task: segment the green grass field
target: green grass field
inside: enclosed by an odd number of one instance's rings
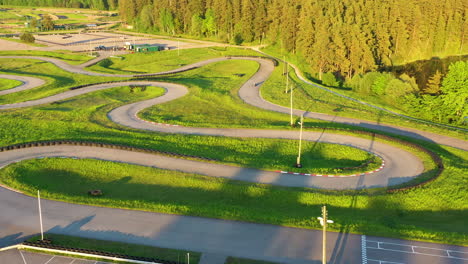
[[[3,90],[11,89],[16,87],[22,84],[22,82],[16,80],[6,79],[1,79],[0,77],[0,91]]]
[[[44,184],[43,177],[48,177],[54,185],[43,186],[46,197],[81,202],[89,199],[85,193],[65,194],[56,188],[62,175],[70,175],[74,180],[92,184],[102,184],[108,187],[122,178],[121,170],[128,171],[127,189],[154,187],[185,192],[181,197],[154,197],[147,192],[147,199],[141,206],[143,210],[151,210],[310,228],[319,228],[318,223],[310,220],[320,213],[320,207],[323,203],[330,205],[330,214],[337,223],[332,230],[432,241],[466,244],[468,233],[463,220],[467,218],[466,166],[467,152],[413,140],[424,145],[442,157],[446,168],[439,179],[424,187],[394,194],[384,194],[383,190],[355,192],[334,192],[294,188],[283,188],[224,180],[100,161],[65,160],[48,159],[43,162],[29,161],[12,165],[0,171],[1,180],[16,187],[35,192],[36,184]],[[155,133],[130,129],[111,122],[106,113],[121,105],[159,96],[164,91],[158,87],[130,93],[128,86],[91,93],[52,104],[23,109],[5,110],[0,116],[0,146],[37,140],[84,140],[121,144],[216,159],[222,163],[253,167],[261,161],[263,168],[278,168],[295,163],[296,145],[284,140],[250,139]],[[250,62],[238,61],[227,61],[178,75],[162,77],[156,79],[186,84],[191,91],[188,95],[176,101],[151,108],[141,114],[146,118],[195,126],[222,126],[293,129],[287,127],[288,115],[267,112],[245,105],[237,96],[237,90],[245,78],[232,75],[240,72],[250,75],[258,67]],[[67,73],[48,63],[31,60],[1,60],[2,70],[14,74],[23,74],[46,79],[49,83],[40,88],[12,95],[2,96],[2,103],[23,101],[55,94],[75,85],[117,79],[91,77]],[[139,208],[134,196],[135,191],[115,193],[111,192],[103,197],[92,200],[93,204]],[[369,158],[365,153],[340,147],[336,150],[325,147],[320,152],[324,160],[338,160],[342,152],[357,157],[353,164],[361,163]],[[322,99],[332,102],[319,102],[328,112],[340,107],[360,117],[368,114],[333,98],[322,94]],[[262,94],[267,99],[265,88],[270,87],[272,96],[282,96],[281,65],[263,87]],[[427,171],[423,178],[431,177],[434,165],[428,158],[419,152],[415,152],[424,161]],[[306,119],[306,126],[349,127],[342,125]],[[298,90],[297,105],[314,107]],[[292,160],[278,163],[278,157],[286,157]],[[223,199],[207,200],[215,196]],[[100,172],[105,168],[107,175]],[[167,63],[178,61],[174,58]],[[317,153],[310,151],[310,156]],[[311,156],[314,161],[318,156]]]
[[[30,50],[8,51],[0,50],[0,56],[30,56],[49,57],[59,59],[73,65],[76,65],[84,63],[94,58],[85,54],[81,54],[73,53],[70,51],[66,50],[44,51]]]
[[[212,58],[222,57],[228,55],[242,55],[240,56],[251,55],[258,56],[259,54],[249,49],[242,49],[218,47],[212,47],[208,48],[182,49],[179,56],[177,50],[172,50],[159,52],[145,53],[137,53],[120,56],[124,59],[113,58],[109,58],[87,68],[89,70],[98,72],[120,74],[137,73],[153,73],[180,68],[181,66],[201,61]]]

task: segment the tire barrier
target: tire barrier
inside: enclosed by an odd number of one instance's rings
[[[444,166],[441,158],[436,154],[430,150],[415,143],[410,142],[400,139],[385,135],[379,134],[372,132],[361,130],[348,129],[332,128],[326,128],[315,126],[309,126],[304,128],[318,129],[317,128],[330,131],[344,131],[373,137],[389,141],[395,142],[402,145],[415,149],[429,155],[436,166],[436,172],[434,176],[429,179],[424,181],[420,183],[402,187],[387,187],[387,193],[393,193],[422,187],[437,179],[444,170]]]
[[[22,245],[42,248],[47,249],[51,249],[69,252],[77,253],[81,253],[94,255],[114,258],[142,261],[150,263],[173,264],[184,264],[181,262],[172,261],[155,258],[132,256],[123,254],[113,253],[103,251],[83,249],[79,248],[67,247],[56,245],[52,245],[47,239],[43,241],[31,242],[23,242]]]
[[[89,146],[94,147],[108,148],[115,149],[146,153],[153,154],[157,154],[166,156],[182,158],[195,159],[203,161],[219,161],[211,158],[202,157],[193,155],[188,155],[180,154],[172,152],[162,151],[146,148],[141,148],[123,145],[107,143],[87,141],[65,140],[54,140],[52,141],[37,141],[33,142],[23,143],[0,147],[0,152],[11,151],[11,150],[43,146],[64,145]]]

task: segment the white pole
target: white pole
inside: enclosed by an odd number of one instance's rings
[[[300,124],[300,128],[299,143],[299,147],[297,161],[297,167],[302,167],[301,164],[300,160],[301,158],[301,152],[302,140],[303,124],[303,120],[304,116],[302,113],[301,118],[301,120],[299,124]]]
[[[190,264],[189,260],[190,262],[189,258],[190,254],[188,252],[187,255],[187,264]]]
[[[288,70],[289,66],[287,62],[286,64],[286,88],[285,93],[289,92],[288,91],[287,88],[288,90],[289,82],[289,70],[288,72],[289,68]]]
[[[293,87],[291,87],[290,92],[290,124],[292,127],[294,123],[293,122],[293,89],[294,91]]]
[[[41,236],[41,240],[44,240],[43,229],[42,217],[41,208],[40,196],[40,192],[38,189],[38,206],[39,214],[40,226]]]

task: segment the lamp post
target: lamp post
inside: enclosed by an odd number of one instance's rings
[[[326,206],[322,206],[322,217],[318,217],[317,219],[319,219],[320,223],[323,227],[323,237],[322,260],[322,264],[326,264],[327,263],[326,252],[326,236],[327,224],[329,223],[333,223],[333,221],[327,219],[327,211]]]
[[[290,125],[293,126],[294,126],[293,115],[293,92],[294,88],[292,86],[290,89]]]
[[[288,91],[289,81],[289,66],[287,62],[285,62],[286,74],[286,80],[285,93],[289,92]]]
[[[298,155],[296,163],[296,167],[298,168],[302,168],[301,161],[301,153],[302,141],[303,123],[304,114],[302,114],[301,117],[299,124],[300,126],[299,143]]]
[[[37,194],[38,196],[38,204],[39,218],[40,226],[41,236],[41,240],[44,240],[43,227],[42,219],[41,204],[40,196],[40,192],[39,189]]]

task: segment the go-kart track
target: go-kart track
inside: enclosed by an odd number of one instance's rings
[[[51,232],[130,242],[200,251],[206,254],[238,256],[290,263],[317,263],[319,251],[311,249],[311,243],[319,243],[318,231],[252,224],[212,219],[131,211],[70,204],[45,200],[44,205],[46,229]],[[383,164],[378,170],[354,175],[303,175],[254,169],[182,159],[160,155],[88,146],[57,145],[17,149],[0,152],[0,168],[17,161],[47,157],[66,157],[91,158],[128,163],[246,181],[286,186],[332,189],[356,189],[392,186],[412,180],[424,171],[423,163],[411,153],[388,144],[352,136],[315,132],[304,132],[305,140],[347,145],[368,151],[382,158]],[[233,137],[297,139],[298,132],[289,130],[198,128],[160,124],[144,121],[137,117],[138,111],[182,97],[189,92],[185,86],[171,83],[147,81],[123,81],[112,83],[92,85],[40,99],[0,106],[0,110],[35,106],[55,102],[99,90],[128,85],[145,85],[165,88],[166,92],[163,96],[118,107],[108,113],[108,118],[121,126],[164,133],[175,133]],[[24,236],[36,233],[35,210],[34,199],[13,191],[0,188],[0,246],[12,243]],[[274,68],[273,62],[269,59],[253,57],[223,57],[200,62],[177,69],[156,74],[176,73],[223,60],[236,59],[257,61],[261,67],[239,90],[239,96],[245,103],[264,109],[289,114],[289,109],[266,101],[261,97],[260,88],[263,82],[268,79]],[[373,122],[294,110],[294,115],[355,125],[395,133],[467,150],[467,141],[407,128],[378,124]],[[357,235],[347,235],[350,242],[355,241],[335,257],[335,263],[364,263],[365,240],[361,245],[361,237]],[[43,60],[54,64],[67,71],[79,74],[120,77],[137,77],[133,75],[113,75],[86,71],[83,66],[74,66],[57,59],[29,56],[0,56],[0,58]],[[462,257],[430,256],[408,252],[409,256],[402,263],[467,263],[468,258]],[[0,78],[18,79],[24,84],[12,89],[0,91],[0,95],[33,89],[45,83],[38,78],[0,74]],[[340,239],[340,235],[331,235],[330,243]],[[373,249],[369,248],[370,255]]]

